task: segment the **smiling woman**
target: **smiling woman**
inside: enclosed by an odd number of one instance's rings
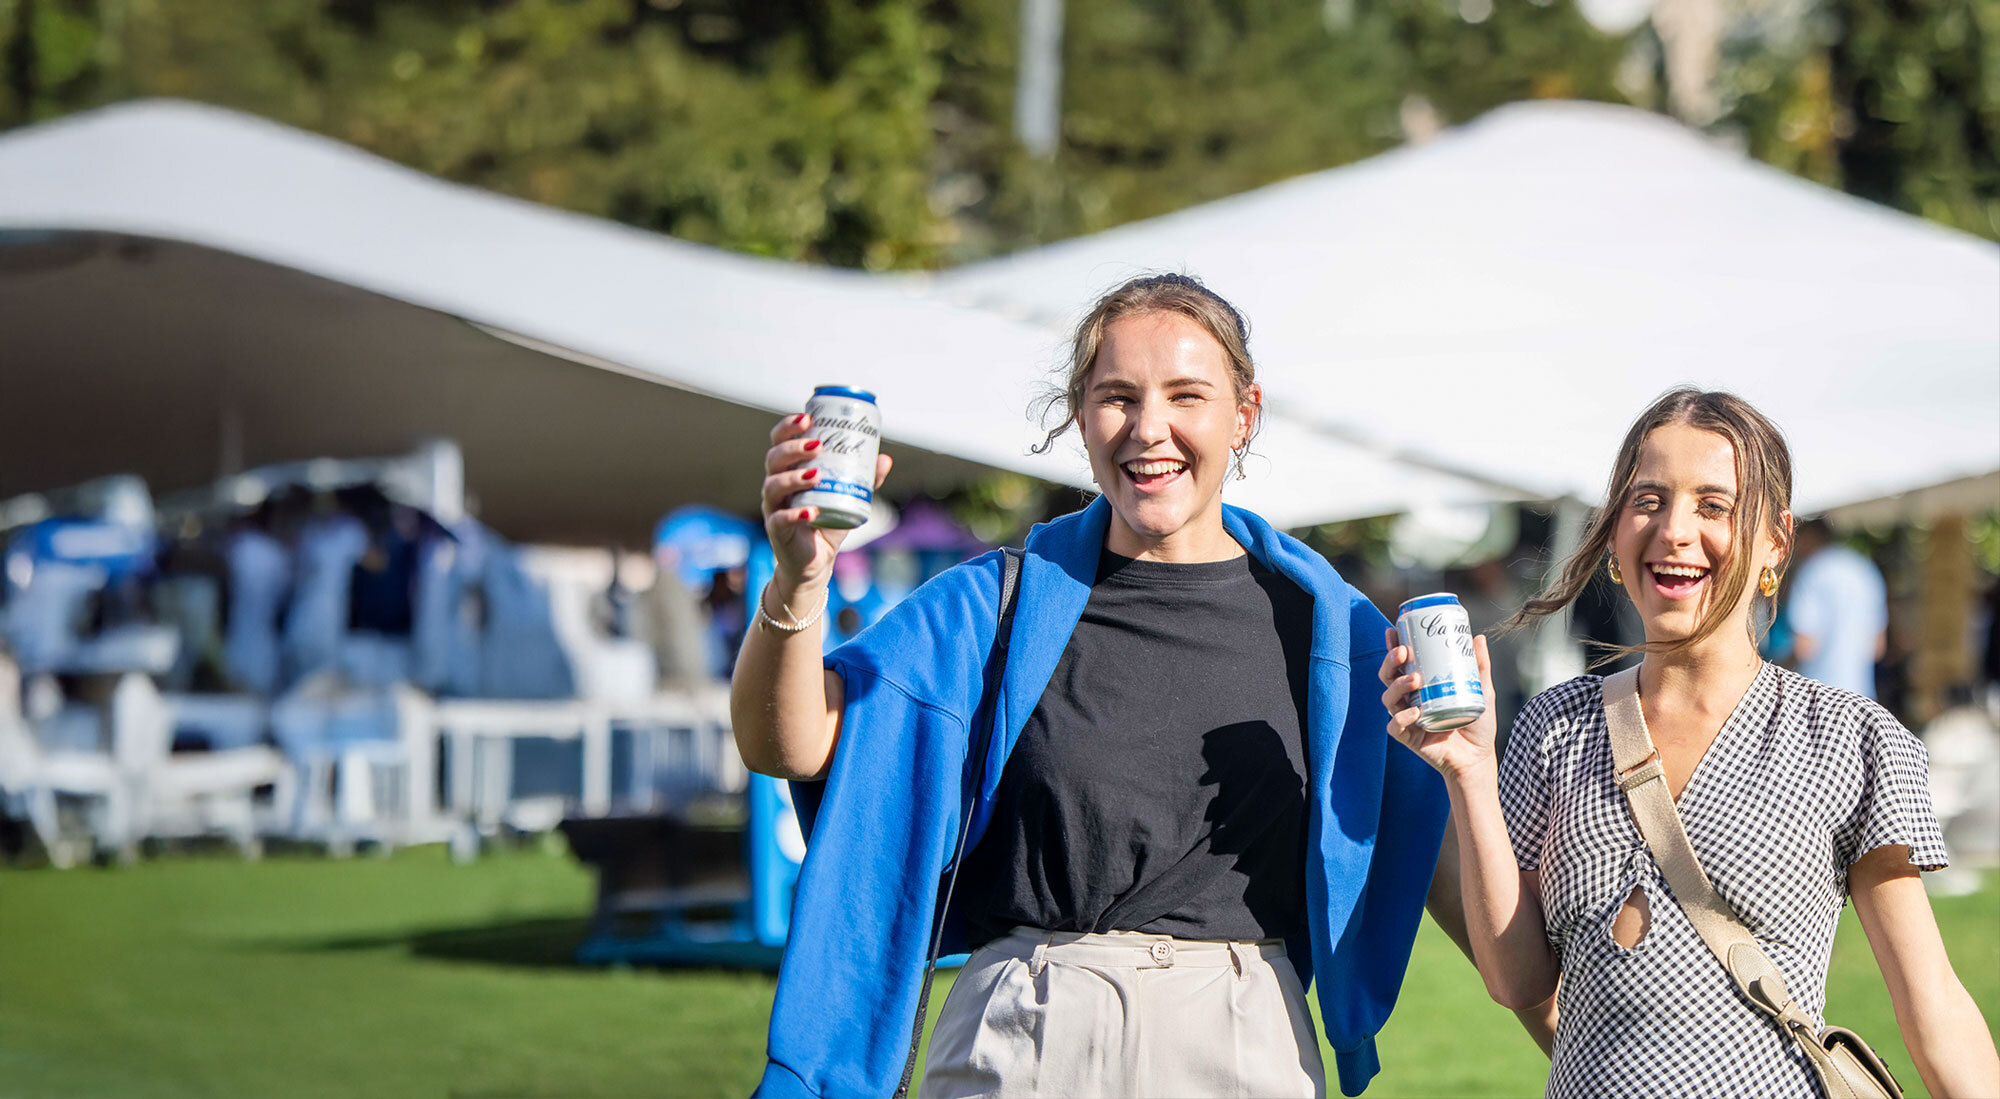
[[[1222,347],[1195,322],[1173,313],[1125,316],[1109,324],[1078,418],[1095,479],[1110,500],[1114,518],[1108,548],[1127,557],[1166,561],[1202,561],[1241,553],[1222,531],[1220,489],[1234,452],[1244,445],[1257,414],[1255,384],[1239,397],[1227,373]]]
[[[1261,398],[1246,344],[1247,326],[1234,308],[1186,276],[1167,275],[1138,280],[1107,296],[1078,328],[1067,387],[1057,396],[1068,415],[1043,443],[1043,450],[1074,421],[1082,434],[1095,479],[1110,502],[1113,514],[1108,549],[1125,556],[1147,560],[1196,562],[1236,556],[1243,551],[1225,535],[1221,519],[1221,488],[1258,426]]]
[[[1702,645],[1719,631],[1739,624],[1746,638],[1752,627],[1751,605],[1758,595],[1773,600],[1790,554],[1792,463],[1781,431],[1750,404],[1731,394],[1683,388],[1664,394],[1635,421],[1621,445],[1610,479],[1609,505],[1595,515],[1580,546],[1550,589],[1526,605],[1516,623],[1555,613],[1577,598],[1602,570],[1634,600],[1643,617],[1652,609],[1669,616],[1648,630],[1644,651],[1683,652]],[[1737,532],[1742,531],[1750,553],[1730,553]]]
[[[1791,546],[1791,460],[1779,429],[1740,397],[1682,388],[1663,395],[1634,422],[1615,461],[1606,502],[1557,582],[1516,621],[1559,611],[1600,574],[1624,590],[1645,625],[1642,665],[1605,679],[1589,674],[1543,691],[1517,716],[1504,760],[1494,759],[1495,714],[1444,734],[1422,731],[1408,697],[1419,680],[1398,673],[1405,649],[1393,643],[1380,669],[1392,735],[1440,769],[1453,802],[1468,927],[1479,968],[1494,999],[1517,1008],[1558,992],[1558,1019],[1548,1096],[1750,1095],[1815,1099],[1824,1092],[1806,1046],[1819,1041],[1833,931],[1845,900],[1853,900],[1919,1072],[1934,1095],[2000,1095],[2000,1060],[1979,1011],[1953,972],[1918,874],[1946,864],[1919,740],[1873,701],[1762,662],[1751,629],[1753,599],[1773,596]],[[1770,995],[1768,978],[1736,984],[1734,968],[1755,960],[1782,979],[1764,1010],[1745,991]],[[1680,856],[1656,839],[1680,832]],[[1667,825],[1636,830],[1633,815]],[[1738,941],[1716,947],[1733,924]]]
[[[992,554],[941,575],[823,661],[817,615],[839,538],[783,502],[804,483],[805,416],[774,428],[763,499],[777,567],[732,683],[736,736],[750,766],[790,777],[811,835],[772,1021],[764,1095],[880,1095],[895,1091],[935,918],[947,946],[974,948],[940,1013],[920,1094],[932,1096],[1079,1095],[1323,1096],[1326,1080],[1305,991],[1314,975],[1343,1090],[1357,1094],[1378,1069],[1372,1038],[1394,1006],[1444,830],[1443,785],[1413,754],[1360,731],[1381,721],[1370,679],[1386,620],[1315,553],[1220,497],[1235,462],[1256,431],[1260,398],[1241,314],[1194,278],[1163,274],[1128,282],[1097,302],[1076,330],[1067,378],[1048,401],[1060,418],[1043,447],[1076,426],[1103,494],[1086,509],[1032,531],[1019,568],[1018,613],[1004,638],[1002,560]],[[963,835],[964,863],[942,914],[933,895]]]

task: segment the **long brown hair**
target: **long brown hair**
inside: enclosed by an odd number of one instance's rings
[[[1122,317],[1154,313],[1173,313],[1195,321],[1217,341],[1225,352],[1234,397],[1239,405],[1255,403],[1249,394],[1255,379],[1255,368],[1248,349],[1248,323],[1236,308],[1193,276],[1169,273],[1133,278],[1103,295],[1077,325],[1070,342],[1070,353],[1063,382],[1049,387],[1036,403],[1040,420],[1047,425],[1053,412],[1059,416],[1041,444],[1031,449],[1042,454],[1074,424],[1108,324]],[[1241,476],[1241,459],[1261,425],[1261,408],[1232,462]]]
[[[1754,556],[1749,550],[1756,533],[1769,532],[1790,557],[1791,536],[1782,519],[1790,504],[1793,479],[1791,457],[1782,433],[1769,419],[1740,397],[1722,391],[1704,391],[1691,386],[1672,389],[1655,400],[1632,425],[1621,444],[1610,478],[1605,504],[1593,514],[1579,549],[1564,562],[1555,579],[1507,623],[1510,630],[1568,607],[1595,578],[1606,577],[1604,566],[1616,525],[1635,482],[1643,443],[1654,430],[1670,424],[1683,424],[1719,435],[1732,443],[1737,484],[1737,506],[1731,511],[1730,551],[1711,590],[1712,598],[1692,634],[1678,641],[1612,649],[1599,663],[1635,652],[1677,653],[1695,647],[1721,629],[1744,596]]]

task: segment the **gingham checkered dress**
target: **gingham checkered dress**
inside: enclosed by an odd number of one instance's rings
[[[1582,676],[1545,691],[1522,708],[1501,765],[1500,794],[1517,861],[1522,870],[1538,870],[1548,938],[1560,963],[1559,1020],[1547,1093],[1551,1097],[1818,1097],[1819,1089],[1805,1060],[1770,1020],[1743,998],[1687,920],[1630,816],[1614,777],[1599,676]],[[1826,975],[1850,862],[1880,846],[1906,843],[1917,866],[1935,869],[1947,862],[1931,803],[1922,744],[1883,708],[1862,697],[1766,664],[1722,727],[1676,805],[1704,871],[1783,973],[1792,996],[1816,1016],[1823,1013]],[[1647,891],[1652,925],[1634,948],[1621,947],[1611,936],[1612,921],[1635,886]]]

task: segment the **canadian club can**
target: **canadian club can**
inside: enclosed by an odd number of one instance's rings
[[[846,386],[824,385],[815,389],[805,408],[811,422],[806,435],[821,442],[807,468],[819,470],[819,476],[811,488],[794,495],[786,505],[790,507],[812,507],[818,509],[812,525],[825,528],[850,529],[863,525],[869,519],[880,434],[880,415],[874,394]]]
[[[1457,597],[1449,593],[1436,593],[1413,598],[1401,604],[1396,625],[1399,640],[1411,650],[1411,661],[1402,668],[1405,675],[1415,671],[1422,677],[1415,697],[1419,710],[1418,725],[1428,731],[1443,731],[1466,725],[1482,715],[1488,704],[1479,675],[1469,618]]]

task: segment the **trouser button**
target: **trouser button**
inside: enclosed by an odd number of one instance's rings
[[[1152,943],[1150,950],[1153,959],[1159,966],[1172,966],[1174,957],[1174,945],[1170,942],[1163,940]]]

